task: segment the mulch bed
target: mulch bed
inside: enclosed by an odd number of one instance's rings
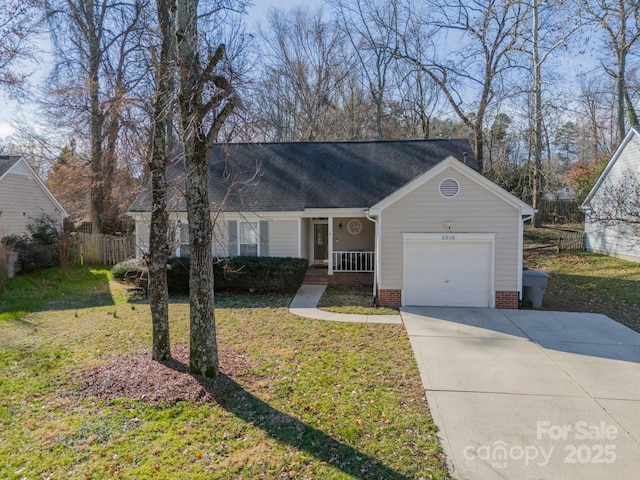
[[[118,398],[125,398],[152,403],[173,404],[183,401],[198,403],[214,402],[218,396],[239,388],[233,379],[250,380],[251,363],[245,355],[228,348],[219,349],[220,374],[215,380],[189,373],[189,347],[185,345],[177,345],[172,348],[172,359],[161,362],[152,360],[150,350],[130,355],[114,356],[100,366],[85,368],[78,373],[76,379],[81,395],[86,396],[94,396],[104,400],[112,400]]]

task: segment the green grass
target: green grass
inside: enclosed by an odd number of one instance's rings
[[[399,310],[385,307],[373,308],[373,299],[371,287],[367,286],[328,285],[318,304],[318,308],[322,310],[336,313],[368,315],[399,315]]]
[[[561,237],[568,232],[584,231],[584,226],[581,224],[570,224],[568,225],[561,225],[545,226],[535,229],[529,226],[524,229],[524,235],[525,249],[531,249],[549,247],[557,247],[558,242]]]
[[[107,268],[88,268],[77,266],[72,268],[67,278],[62,278],[59,268],[51,268],[23,275],[19,275],[12,279],[8,280],[3,291],[0,295],[0,321],[10,319],[18,319],[32,312],[44,309],[51,309],[113,304],[114,300],[109,287],[110,273]]]
[[[543,308],[550,310],[595,312],[604,314],[640,332],[640,263],[637,263],[591,253],[565,254],[554,254],[544,253],[528,256],[525,265],[533,269],[545,271],[550,274],[548,287],[543,300]]]
[[[402,326],[326,323],[294,317],[287,311],[288,297],[217,298],[216,318],[220,348],[244,353],[250,361],[250,375],[232,379],[238,389],[218,396],[215,403],[159,405],[123,398],[107,401],[80,395],[75,372],[150,347],[150,317],[147,303],[127,303],[123,286],[109,281],[106,271],[77,268],[69,280],[59,281],[54,271],[9,281],[9,295],[36,298],[32,305],[1,297],[5,317],[0,329],[0,478],[14,479],[29,478],[182,478],[186,479],[297,478],[345,479],[350,478],[448,478],[411,348]],[[173,344],[188,343],[188,303],[177,297],[170,306],[171,336]]]

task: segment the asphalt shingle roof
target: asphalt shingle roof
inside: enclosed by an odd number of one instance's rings
[[[4,175],[20,158],[19,156],[14,156],[0,155],[0,177]]]
[[[212,207],[216,209],[224,202],[224,211],[302,211],[307,208],[369,208],[450,156],[477,170],[478,165],[467,139],[438,139],[430,140],[353,142],[320,142],[219,144],[214,146],[209,161],[211,175],[209,190]],[[169,181],[174,185],[172,210],[186,211],[184,200],[179,192],[184,190],[184,166],[182,161],[177,161],[168,170]],[[131,205],[129,212],[148,212],[150,208],[150,192],[147,187]]]

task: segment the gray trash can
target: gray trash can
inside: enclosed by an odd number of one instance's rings
[[[532,307],[533,308],[541,308],[543,297],[547,287],[548,278],[548,274],[544,272],[531,270],[523,270],[523,305]]]

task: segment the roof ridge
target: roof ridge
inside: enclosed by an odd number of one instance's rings
[[[361,144],[368,143],[372,144],[395,143],[399,143],[418,142],[422,143],[431,142],[458,141],[468,141],[468,139],[461,137],[456,137],[452,138],[439,138],[417,139],[398,139],[366,140],[356,140],[334,141],[323,140],[311,141],[270,141],[262,142],[258,141],[254,142],[222,142],[214,144],[214,146],[245,145],[277,145],[300,144],[331,144],[335,145],[344,144]]]

